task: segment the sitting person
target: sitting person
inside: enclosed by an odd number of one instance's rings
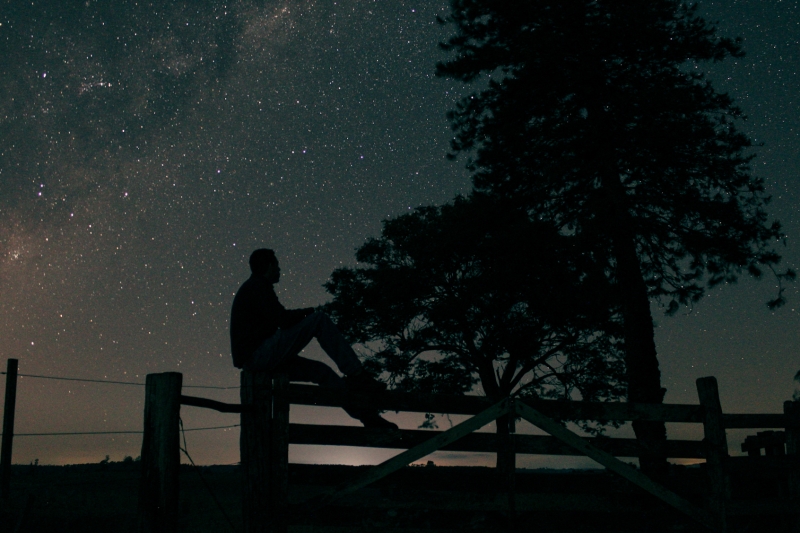
[[[231,347],[234,365],[239,368],[255,371],[286,371],[290,381],[312,382],[318,385],[366,391],[385,390],[385,385],[367,374],[352,348],[342,336],[331,319],[326,314],[310,308],[288,310],[278,301],[273,285],[280,280],[280,267],[274,251],[267,249],[258,249],[252,253],[249,260],[251,275],[237,291],[232,306],[230,326]],[[374,408],[349,407],[344,410],[366,427],[397,428],[395,424],[382,418]],[[346,377],[342,378],[326,364],[298,356],[299,352],[305,348],[312,338],[316,338],[322,348]]]

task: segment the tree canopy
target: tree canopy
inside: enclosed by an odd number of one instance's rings
[[[488,397],[503,397],[515,391],[524,396],[571,399],[602,400],[619,398],[624,391],[621,349],[613,334],[618,327],[607,310],[603,272],[595,272],[569,238],[545,223],[531,221],[523,212],[508,210],[486,198],[472,197],[441,206],[418,208],[413,212],[385,222],[381,236],[368,241],[357,252],[358,267],[336,269],[326,287],[335,298],[325,307],[351,342],[360,343],[372,353],[364,365],[389,374],[391,384],[397,389],[463,394],[479,385]]]
[[[453,153],[470,152],[476,190],[496,195],[578,239],[616,287],[618,309],[623,321],[629,401],[661,403],[665,390],[661,387],[649,297],[665,299],[671,312],[702,297],[708,287],[735,280],[744,271],[758,278],[764,268],[774,271],[779,280],[794,277],[793,271],[775,272],[780,256],[773,247],[783,238],[779,224],[768,220],[764,182],[750,171],[752,141],[735,126],[744,115],[728,95],[717,91],[699,68],[702,62],[743,56],[740,41],[717,36],[716,28],[698,15],[695,7],[676,0],[620,0],[609,3],[595,0],[528,0],[522,1],[454,0],[447,22],[456,32],[443,46],[453,56],[439,65],[439,75],[467,82],[482,79],[485,83],[458,103],[449,116],[454,130]],[[655,449],[666,437],[664,425],[635,421],[633,429]],[[782,289],[769,306],[783,303]]]
[[[450,115],[455,133],[453,152],[473,151],[476,189],[513,197],[538,217],[545,217],[562,227],[576,229],[597,238],[609,232],[622,211],[630,226],[649,296],[668,298],[671,310],[702,297],[706,287],[733,281],[743,269],[758,278],[763,267],[772,268],[781,260],[773,245],[783,237],[778,222],[768,222],[764,181],[750,172],[752,141],[735,127],[742,113],[727,94],[718,93],[697,66],[703,61],[716,61],[744,55],[738,40],[717,37],[715,27],[696,14],[696,7],[672,0],[600,2],[590,0],[502,2],[479,0],[454,0],[450,19],[458,33],[442,46],[457,55],[439,66],[439,74],[468,82],[484,74],[488,80],[486,88],[463,99]],[[780,305],[782,294],[769,305]]]

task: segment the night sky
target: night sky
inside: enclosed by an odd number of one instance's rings
[[[232,295],[249,274],[247,259],[254,247],[273,247],[281,260],[282,280],[275,288],[286,308],[313,306],[327,301],[323,285],[334,268],[354,264],[354,248],[380,232],[381,221],[419,206],[444,202],[471,189],[464,159],[446,160],[451,134],[445,112],[473,88],[434,77],[436,61],[445,58],[437,47],[451,29],[436,24],[436,15],[447,15],[447,2],[246,0],[227,6],[217,2],[138,3],[52,0],[13,7],[0,14],[0,360],[19,358],[20,373],[143,383],[148,372],[182,371],[185,385],[237,387],[239,376],[231,361],[227,327]],[[717,288],[698,304],[670,318],[656,310],[657,339],[667,403],[696,403],[695,378],[716,375],[725,412],[778,412],[797,386],[800,292],[796,284],[787,288],[788,305],[774,312],[765,307],[776,291],[774,279]],[[731,93],[750,118],[741,126],[762,146],[753,167],[774,197],[768,211],[782,222],[787,236],[784,266],[800,267],[800,176],[800,11],[796,1],[701,2],[701,11],[719,22],[723,35],[745,37],[746,58],[705,66],[718,88]],[[16,433],[141,430],[144,388],[134,386],[19,378]],[[14,442],[14,463],[68,464],[140,455],[140,435],[20,436]],[[237,463],[239,428],[187,433],[188,449],[198,464]],[[395,452],[346,448],[292,447],[292,462],[352,463],[381,461]],[[181,414],[186,428],[235,425],[239,416],[184,406]],[[292,421],[359,425],[337,409],[292,408]],[[492,464],[494,457],[447,453],[434,456],[437,464]],[[185,393],[238,403],[238,389],[189,389]],[[520,457],[519,466],[572,465],[580,462]],[[670,437],[698,437],[697,428],[670,424]],[[387,414],[404,427],[416,428],[422,417]],[[732,453],[747,431],[728,431]],[[315,345],[307,353],[325,359]]]

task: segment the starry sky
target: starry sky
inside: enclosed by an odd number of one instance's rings
[[[464,159],[446,160],[451,134],[445,112],[473,88],[434,76],[436,62],[444,58],[437,46],[452,30],[435,24],[448,10],[447,0],[391,1],[244,0],[237,2],[119,2],[50,0],[14,6],[0,15],[0,359],[19,358],[20,373],[144,383],[146,373],[182,371],[185,386],[237,387],[239,373],[231,364],[227,327],[232,294],[248,276],[247,258],[254,247],[272,247],[281,259],[282,279],[276,290],[285,307],[315,306],[328,299],[322,285],[336,267],[354,264],[354,250],[369,237],[380,234],[381,221],[419,206],[440,203],[471,190]],[[659,354],[668,403],[696,403],[695,378],[717,375],[725,412],[779,412],[795,390],[798,357],[800,291],[796,285],[787,288],[788,305],[773,312],[764,303],[775,295],[774,280],[745,281],[716,289],[691,309],[666,318],[654,303]],[[786,229],[785,266],[800,267],[800,175],[800,9],[795,1],[701,1],[701,9],[727,35],[745,37],[746,58],[704,66],[718,88],[731,93],[750,118],[741,127],[761,144],[753,170],[765,179],[773,200],[769,210]],[[19,378],[16,433],[141,430],[144,390],[139,386]],[[14,463],[69,464],[139,456],[141,437],[134,434],[18,437],[14,445]],[[187,433],[188,450],[200,465],[238,462],[238,428]],[[291,450],[291,461],[353,464],[383,460],[396,452],[298,446]],[[186,429],[238,424],[238,416],[184,406],[181,413]],[[292,421],[359,425],[337,409],[295,407]],[[451,453],[435,455],[436,464],[493,464],[493,457]],[[238,389],[190,389],[186,393],[237,403]],[[559,459],[523,457],[520,467],[583,464]],[[669,425],[672,437],[697,437],[697,428]],[[387,417],[413,429],[422,418],[391,413]],[[728,432],[732,452],[747,432]],[[326,360],[313,344],[306,355]]]

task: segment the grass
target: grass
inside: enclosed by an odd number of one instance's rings
[[[519,471],[515,479],[518,507],[530,506],[515,515],[508,512],[506,493],[498,490],[497,476],[491,468],[410,467],[397,472],[356,493],[353,499],[338,503],[290,527],[290,533],[334,533],[380,531],[395,533],[422,531],[429,533],[526,530],[563,533],[578,532],[681,531],[685,533],[704,530],[622,479],[602,471]],[[105,532],[124,533],[137,531],[137,508],[140,464],[132,462],[65,466],[13,466],[10,500],[0,506],[0,532],[23,532]],[[194,467],[182,465],[180,475],[179,531],[223,533],[242,530],[239,472],[237,466],[210,466],[198,468],[216,495],[212,496]],[[355,476],[363,467],[290,465],[290,500],[300,501],[325,487],[334,486]],[[703,506],[704,475],[701,468],[682,468],[670,483],[675,490]],[[753,525],[769,525],[769,531],[788,531],[796,517],[762,517],[735,522],[731,531],[766,530]],[[756,491],[762,495],[776,485],[771,481]]]

